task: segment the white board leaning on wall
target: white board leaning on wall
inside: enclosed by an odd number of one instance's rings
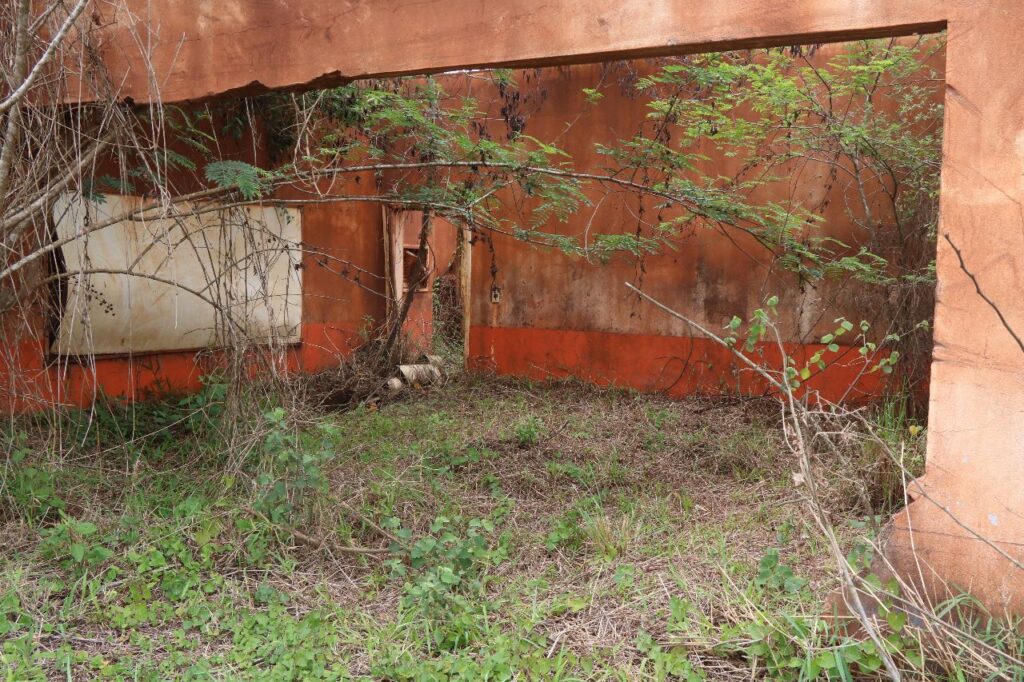
[[[301,214],[298,210],[266,205],[226,208],[209,203],[188,206],[192,214],[173,218],[154,217],[120,222],[89,233],[89,228],[145,205],[139,197],[106,195],[94,200],[68,195],[57,201],[53,213],[58,240],[78,236],[62,247],[67,286],[52,352],[73,355],[142,353],[215,347],[246,340],[258,343],[298,341],[301,316]]]

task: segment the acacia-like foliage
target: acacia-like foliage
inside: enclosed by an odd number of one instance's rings
[[[730,197],[721,211],[736,223],[745,224],[764,242],[777,249],[781,265],[813,279],[847,273],[869,283],[930,280],[929,259],[922,262],[918,254],[934,250],[942,135],[942,102],[935,84],[943,77],[936,62],[945,42],[939,35],[910,43],[893,40],[856,43],[821,66],[814,65],[805,50],[708,54],[667,65],[636,83],[638,90],[650,96],[650,129],[608,153],[625,162],[658,170],[667,184],[687,187],[696,180],[703,190]],[[824,207],[793,201],[761,204],[755,197],[758,188],[800,174],[809,163],[827,167],[831,184],[844,190],[847,217],[864,231],[857,244],[840,243],[819,228]],[[698,166],[708,158],[699,152],[708,142],[723,157],[742,160],[741,173],[728,177]]]
[[[300,95],[270,95],[247,104],[265,124],[265,141],[281,163],[260,172],[286,184],[371,170],[379,175],[377,194],[382,200],[433,209],[475,229],[495,230],[589,256],[604,248],[638,253],[656,251],[693,225],[744,230],[773,254],[778,265],[811,280],[848,275],[867,283],[889,286],[932,282],[930,251],[934,243],[941,148],[942,105],[936,87],[943,36],[910,42],[889,40],[855,43],[823,66],[814,64],[803,49],[721,53],[673,59],[638,79],[634,88],[648,110],[647,121],[633,138],[595,145],[606,161],[598,167],[582,167],[554,143],[522,133],[522,125],[509,125],[507,139],[495,140],[484,123],[490,103],[445,93],[439,78],[363,82]],[[629,235],[609,224],[585,244],[549,227],[592,204],[602,191],[630,192],[658,200],[658,214],[645,231]],[[762,200],[761,188],[799,175],[806,164],[825,166],[830,174],[829,187],[839,187],[849,219],[863,230],[854,244],[837,241],[823,222],[824,205]],[[247,179],[246,192],[254,192],[257,174],[224,174],[217,164],[206,175],[221,185],[244,189],[232,179]],[[709,144],[720,158],[738,159],[741,172],[729,176],[710,163]],[[517,87],[510,71],[478,75],[496,81],[502,94]],[[586,90],[592,106],[601,107],[601,89]],[[502,210],[510,202],[527,211]]]

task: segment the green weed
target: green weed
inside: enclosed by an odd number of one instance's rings
[[[531,415],[516,423],[513,429],[513,434],[515,441],[519,447],[524,448],[534,447],[539,444],[543,431],[543,422],[535,416]]]
[[[827,570],[830,560],[786,505],[790,471],[772,471],[774,436],[757,418],[732,420],[730,429],[695,422],[639,396],[593,392],[587,433],[571,428],[545,434],[539,417],[588,390],[574,384],[495,392],[486,384],[471,383],[433,401],[428,397],[371,410],[313,416],[260,405],[262,416],[248,426],[239,455],[217,455],[225,440],[216,387],[208,390],[200,421],[172,424],[144,408],[90,424],[99,454],[82,467],[46,449],[54,445],[33,423],[19,423],[5,462],[4,509],[14,536],[0,569],[0,667],[11,679],[238,680],[713,680],[722,669],[782,680],[877,678],[879,654],[818,617],[828,585],[804,577]],[[909,672],[936,664],[911,625],[883,604],[886,646]],[[871,565],[870,519],[855,516],[841,525],[842,540],[858,570]],[[1018,656],[1024,645],[994,620],[978,618],[972,631],[999,651]],[[126,452],[105,439],[134,428],[139,440]],[[654,422],[665,437],[654,450],[643,446]],[[543,460],[528,450],[542,442],[554,454]],[[141,433],[162,424],[174,437]],[[712,474],[714,457],[733,462]],[[348,547],[370,548],[371,554],[347,554]],[[974,618],[966,603],[950,608]],[[963,680],[976,670],[964,665]]]

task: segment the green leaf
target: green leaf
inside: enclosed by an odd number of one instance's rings
[[[113,551],[101,545],[96,545],[89,550],[88,555],[90,564],[99,564],[109,559],[113,556]]]
[[[73,560],[77,563],[82,563],[86,552],[85,546],[80,543],[75,543],[71,545],[69,552]]]
[[[569,597],[566,603],[570,611],[574,613],[577,613],[585,609],[590,604],[590,600],[584,597]]]
[[[830,670],[836,667],[836,658],[833,651],[822,651],[814,660],[815,664],[822,670]]]
[[[802,578],[790,575],[784,579],[783,588],[788,592],[792,594],[800,592],[808,583],[807,579]]]
[[[182,168],[193,172],[196,168],[196,164],[189,158],[172,150],[167,149],[163,150],[165,163],[172,168]]]
[[[92,522],[77,522],[75,525],[75,530],[79,535],[88,536],[95,534],[97,531],[97,527]]]
[[[891,629],[895,632],[901,632],[906,622],[907,617],[905,612],[894,610],[890,610],[886,616],[887,621]]]
[[[246,200],[253,200],[261,196],[264,189],[261,182],[262,170],[252,165],[241,161],[231,160],[208,163],[205,169],[206,179],[222,188],[229,189],[237,189]]]
[[[844,682],[853,682],[852,676],[844,656],[844,650],[839,649],[834,652],[837,671],[841,680]]]

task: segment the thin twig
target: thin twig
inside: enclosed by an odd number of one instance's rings
[[[967,267],[961,251],[954,243],[948,233],[944,233],[943,237],[950,245],[957,257],[961,269],[970,279],[974,285],[976,292],[996,314],[1005,330],[1009,333],[1016,343],[1023,354],[1024,352],[1024,341],[1016,332],[1005,317],[998,305],[987,296],[982,289],[977,278]]]

